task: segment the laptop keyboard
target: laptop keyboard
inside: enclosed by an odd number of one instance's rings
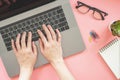
[[[54,31],[55,29],[59,29],[60,32],[64,31],[69,29],[69,27],[62,8],[63,7],[59,6],[57,7],[56,7],[47,11],[43,12],[38,14],[25,19],[14,23],[3,27],[1,29],[0,27],[0,32],[4,41],[5,44],[8,51],[11,51],[12,50],[11,43],[11,39],[14,39],[15,40],[18,33],[23,33],[24,31],[28,32],[31,31],[33,35],[32,39],[33,41],[37,41],[39,37],[38,32],[37,34],[37,29],[39,29],[45,34],[43,29],[42,28],[42,24],[47,24],[45,25],[49,24],[53,27]]]

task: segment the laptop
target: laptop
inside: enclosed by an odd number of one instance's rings
[[[59,29],[59,32],[60,30],[62,36],[62,40],[63,56],[66,57],[72,55],[85,49],[85,46],[81,35],[77,24],[76,23],[69,1],[70,0],[30,0],[31,1],[29,2],[25,2],[29,0],[16,0],[19,1],[10,6],[8,10],[6,12],[2,13],[0,13],[0,55],[1,57],[7,72],[10,77],[12,77],[19,74],[19,66],[17,62],[17,60],[13,52],[11,45],[11,39],[13,39],[15,40],[18,33],[22,33],[24,31],[29,32],[27,31],[31,31],[33,35],[32,40],[35,41],[35,42],[39,49],[39,45],[38,41],[37,41],[39,37],[36,31],[38,29],[39,29],[43,32],[44,32],[41,26],[43,23],[47,25],[48,24],[50,24],[53,28],[54,29]],[[47,61],[42,55],[40,51],[41,50],[38,50],[39,53],[37,63],[36,61],[35,68],[43,65],[49,62],[47,62]],[[23,3],[20,2],[24,1],[23,2]]]

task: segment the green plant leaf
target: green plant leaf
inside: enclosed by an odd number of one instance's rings
[[[120,20],[113,22],[114,23],[110,26],[111,28],[112,34],[115,36],[120,36]]]

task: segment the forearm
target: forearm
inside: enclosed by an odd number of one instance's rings
[[[52,63],[51,64],[59,76],[60,78],[60,80],[75,80],[75,79],[68,69],[63,60],[62,60]]]
[[[32,73],[33,69],[28,69],[22,68],[20,71],[19,80],[30,80]]]

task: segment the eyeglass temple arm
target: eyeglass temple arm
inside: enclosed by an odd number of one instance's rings
[[[104,16],[107,16],[109,14],[107,13],[102,11],[100,12],[104,13]]]
[[[81,6],[78,4],[85,4],[79,1],[77,1],[78,6],[77,4],[76,8],[79,8]]]
[[[85,6],[90,8],[90,6],[86,4],[79,1],[77,1],[78,6],[77,4],[76,8],[78,8],[84,5]],[[82,5],[79,5],[80,4]]]
[[[102,20],[105,20],[104,16],[100,13]]]
[[[86,5],[86,4],[79,1],[77,1],[78,6],[80,4]]]
[[[107,16],[109,14],[99,9],[96,8],[94,8],[105,15],[103,16]]]

